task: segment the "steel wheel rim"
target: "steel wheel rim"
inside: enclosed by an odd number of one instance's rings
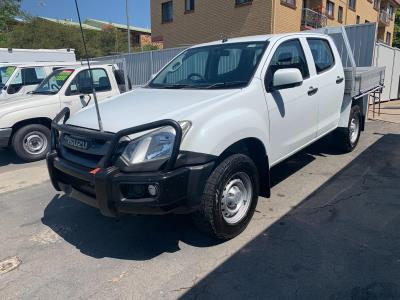
[[[246,173],[242,172],[238,172],[231,177],[227,182],[223,190],[221,201],[221,210],[223,218],[228,224],[233,225],[237,224],[244,219],[248,212],[252,201],[252,197],[253,191],[252,183],[250,177]]]
[[[353,145],[357,140],[359,131],[359,119],[355,117],[353,117],[350,122],[350,140]]]
[[[38,131],[33,131],[35,132],[31,132],[26,135],[25,136],[23,140],[23,147],[26,152],[32,155],[38,155],[43,153],[47,148],[48,144],[47,137],[42,133]]]

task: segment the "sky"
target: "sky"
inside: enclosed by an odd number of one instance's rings
[[[78,0],[79,7],[82,20],[83,21],[87,18],[99,19],[106,21],[126,24],[125,4],[125,0]],[[77,22],[77,17],[74,0],[23,0],[22,7],[26,12],[32,16],[41,16],[60,19],[72,19]],[[150,17],[150,0],[128,0],[130,20],[130,25],[147,28],[151,28]]]

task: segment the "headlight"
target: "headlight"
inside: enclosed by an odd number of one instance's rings
[[[126,165],[133,165],[157,160],[166,159],[171,156],[175,140],[176,133],[172,127],[168,126],[149,133],[134,140],[128,143],[121,156],[121,158]],[[183,138],[187,133],[192,125],[189,121],[183,121],[179,123],[181,124]]]

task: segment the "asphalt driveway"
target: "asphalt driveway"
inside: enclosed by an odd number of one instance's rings
[[[0,261],[11,258],[10,269],[0,270],[0,299],[63,299],[67,298],[102,299],[118,298],[129,299],[221,298],[306,299],[400,299],[400,125],[375,121],[369,123],[358,148],[354,153],[343,155],[336,152],[329,140],[323,140],[272,169],[273,193],[271,199],[260,199],[254,219],[244,233],[232,241],[221,243],[199,233],[185,216],[105,218],[95,210],[55,192],[48,181],[44,163],[22,164],[8,151],[0,151]]]

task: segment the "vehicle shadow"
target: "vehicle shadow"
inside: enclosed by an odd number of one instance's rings
[[[197,231],[191,224],[188,216],[175,215],[159,216],[123,216],[117,219],[104,217],[97,210],[68,197],[58,195],[53,198],[45,209],[42,223],[48,226],[66,241],[74,246],[84,254],[96,258],[108,257],[131,260],[148,260],[166,252],[172,253],[180,250],[179,241],[198,247],[207,247],[218,244],[218,242]]]
[[[0,167],[5,166],[12,164],[23,164],[24,162],[16,156],[16,154],[10,149],[4,149],[0,148]]]
[[[199,298],[266,299],[400,299],[400,186],[400,135],[390,134],[383,136],[344,168],[289,212],[241,249],[187,292],[182,298],[187,299]]]
[[[189,216],[172,215],[168,216],[126,216],[116,219],[104,217],[96,210],[66,196],[57,195],[53,198],[45,209],[42,223],[48,226],[66,241],[76,247],[84,254],[97,258],[108,257],[133,260],[147,260],[155,257],[165,252],[174,252],[180,250],[179,245],[180,241],[196,247],[209,247],[221,243],[199,232],[192,224]],[[311,150],[321,153],[331,147],[324,142],[319,142],[314,146],[310,147],[286,160],[273,168],[271,181],[273,186],[289,177],[313,161],[315,157],[310,154]]]

